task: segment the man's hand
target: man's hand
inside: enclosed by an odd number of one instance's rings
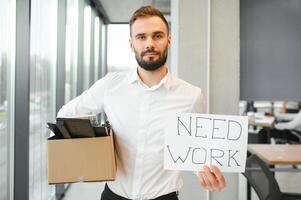
[[[202,186],[210,191],[220,192],[222,189],[226,187],[226,182],[223,174],[219,169],[217,166],[213,165],[211,167],[211,171],[209,167],[205,165],[203,168],[203,171],[198,172],[198,175],[199,181]]]

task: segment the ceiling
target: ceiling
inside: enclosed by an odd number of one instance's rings
[[[98,0],[102,8],[103,15],[109,19],[105,20],[109,23],[128,23],[129,20],[133,12],[137,9],[142,6],[148,5],[152,5],[159,9],[167,18],[168,20],[170,13],[170,0]]]

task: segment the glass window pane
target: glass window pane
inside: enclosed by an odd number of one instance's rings
[[[103,76],[103,67],[105,58],[103,57],[105,56],[104,51],[105,51],[104,46],[104,40],[107,39],[103,37],[105,36],[104,30],[104,26],[105,26],[101,18],[97,16],[95,18],[94,25],[95,29],[94,27],[95,34],[94,32],[94,63],[95,69],[94,82],[99,79]]]
[[[78,46],[78,20],[79,14],[78,9],[78,0],[67,0],[67,4],[66,31],[66,61],[65,94],[65,101],[66,103],[75,97],[76,97],[76,92],[77,86],[76,82],[77,78],[77,61],[78,55],[77,57],[78,51],[77,52]]]
[[[83,80],[83,89],[85,90],[89,88],[90,84],[90,58],[91,40],[91,8],[90,6],[86,6],[84,9],[84,66],[83,73],[84,71]]]
[[[125,24],[111,24],[113,25],[108,25],[108,44],[107,49],[108,47],[107,55],[108,71],[121,71],[132,68],[135,68],[137,65],[134,54],[131,50],[129,42],[130,35],[129,30],[129,25]]]
[[[46,128],[46,122],[55,120],[55,82],[56,64],[57,42],[57,0],[31,0],[31,26],[30,63],[30,131],[29,172],[29,200],[35,200],[48,199],[54,196],[55,192],[54,186],[48,185],[47,176],[47,139],[50,133]]]
[[[95,17],[94,24],[94,82],[100,78],[100,61],[99,63],[100,53],[100,21],[99,17]]]
[[[13,188],[13,182],[12,178],[13,170],[13,154],[12,154],[14,146],[13,139],[13,122],[14,114],[13,110],[14,102],[14,87],[13,80],[14,82],[15,56],[15,30],[16,20],[15,16],[16,12],[16,6],[14,0],[0,0],[0,11],[1,15],[0,20],[0,27],[7,27],[5,28],[0,28],[0,178],[0,200],[12,199]]]

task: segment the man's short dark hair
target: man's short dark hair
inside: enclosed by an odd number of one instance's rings
[[[132,30],[131,29],[132,25],[136,20],[140,18],[144,18],[156,16],[160,18],[164,23],[165,24],[167,29],[167,33],[169,34],[169,26],[167,21],[164,16],[158,9],[153,6],[149,5],[150,6],[144,6],[135,11],[132,16],[129,22],[130,28],[130,34],[132,34]]]

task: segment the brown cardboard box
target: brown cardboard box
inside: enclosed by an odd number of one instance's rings
[[[116,166],[113,136],[99,137],[87,138],[65,139],[60,139],[48,138],[48,184],[67,183],[78,182],[85,181],[83,182],[113,180],[115,179],[116,171]]]

